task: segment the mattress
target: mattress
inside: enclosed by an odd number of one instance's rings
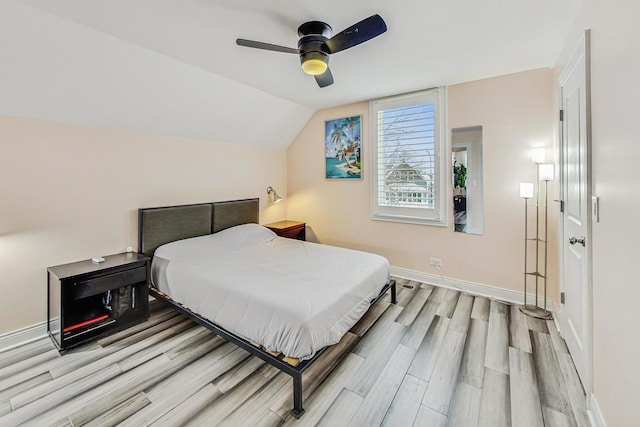
[[[389,279],[389,264],[385,257],[365,252],[279,237],[269,229],[256,224],[244,224],[210,235],[177,241],[158,247],[153,258],[151,276],[152,285],[192,311],[242,338],[262,345],[266,350],[280,352],[287,356],[303,359],[311,358],[320,349],[336,343],[361,317]]]

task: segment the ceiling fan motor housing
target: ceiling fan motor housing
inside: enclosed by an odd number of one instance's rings
[[[310,21],[300,25],[298,29],[298,36],[302,37],[310,35],[321,35],[326,39],[332,36],[332,29],[330,25],[326,23],[319,21]]]
[[[300,38],[297,45],[301,55],[301,60],[305,53],[313,52],[317,52],[327,56],[331,53],[325,43],[332,34],[332,28],[326,23],[318,21],[310,21],[299,26],[298,31]]]
[[[332,35],[332,29],[328,24],[318,21],[312,21],[302,24],[298,29],[298,34],[301,37],[298,42],[298,48],[300,52],[300,60],[303,70],[308,74],[316,75],[321,74],[325,71],[328,65],[330,52],[325,42]]]

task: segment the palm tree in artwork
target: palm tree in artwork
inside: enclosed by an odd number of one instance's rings
[[[344,141],[347,137],[344,131],[344,125],[342,124],[335,123],[333,128],[330,134],[331,141],[333,142],[335,147],[341,158],[345,159],[349,168],[353,167],[352,166],[349,161],[346,155],[346,149],[344,146]]]
[[[354,146],[355,144],[355,134],[354,136],[356,124],[357,125],[358,125],[359,117],[355,116],[357,117],[349,117],[342,120],[342,125],[344,128],[348,128],[350,131],[350,137],[348,147],[350,148]]]
[[[350,137],[351,135],[350,142],[353,143],[354,141],[354,132],[355,128],[358,123],[358,117],[350,117],[342,120],[342,125],[344,128],[348,128],[350,131]]]

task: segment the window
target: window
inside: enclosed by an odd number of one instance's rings
[[[438,88],[425,91],[376,100],[370,102],[372,146],[371,210],[373,219],[446,226],[445,186],[446,180],[445,152],[444,121],[444,104],[445,88]]]

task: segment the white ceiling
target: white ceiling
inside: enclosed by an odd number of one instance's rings
[[[447,85],[526,70],[551,66],[583,0],[542,0],[530,1],[498,0],[436,0],[360,1],[208,0],[19,0],[22,5],[29,5],[83,29],[85,35],[98,33],[118,41],[119,51],[129,50],[128,57],[151,55],[169,68],[181,71],[183,77],[199,74],[198,83],[208,81],[214,94],[217,87],[225,97],[225,109],[237,114],[259,114],[267,105],[270,111],[269,121],[278,122],[281,137],[282,122],[303,121],[279,142],[266,142],[273,145],[287,146],[314,110],[359,101],[436,86]],[[380,14],[389,26],[386,33],[364,44],[333,55],[330,63],[336,84],[320,90],[313,78],[304,74],[295,55],[238,47],[234,40],[239,37],[292,47],[297,47],[297,27],[305,21],[320,20],[331,24],[335,33],[374,13]],[[214,132],[188,133],[189,124],[205,128],[205,122],[195,124],[184,118],[178,129],[158,130],[162,133],[233,140],[233,136],[220,136]],[[199,115],[214,108],[209,102],[199,103],[195,94],[187,103],[191,114]],[[154,111],[146,111],[148,123],[138,126],[125,123],[122,127],[153,132]],[[85,38],[78,32],[61,41],[70,49]],[[88,123],[115,126],[125,119],[116,120],[101,118]],[[249,101],[255,98],[261,110],[252,111]],[[144,108],[161,108],[161,102],[145,104]],[[55,40],[47,41],[44,35],[38,42],[60,44]],[[166,80],[157,84],[168,84],[172,73],[167,72]],[[274,120],[284,114],[288,120]],[[234,94],[238,94],[238,106],[234,100]],[[25,74],[16,67],[15,74]]]

